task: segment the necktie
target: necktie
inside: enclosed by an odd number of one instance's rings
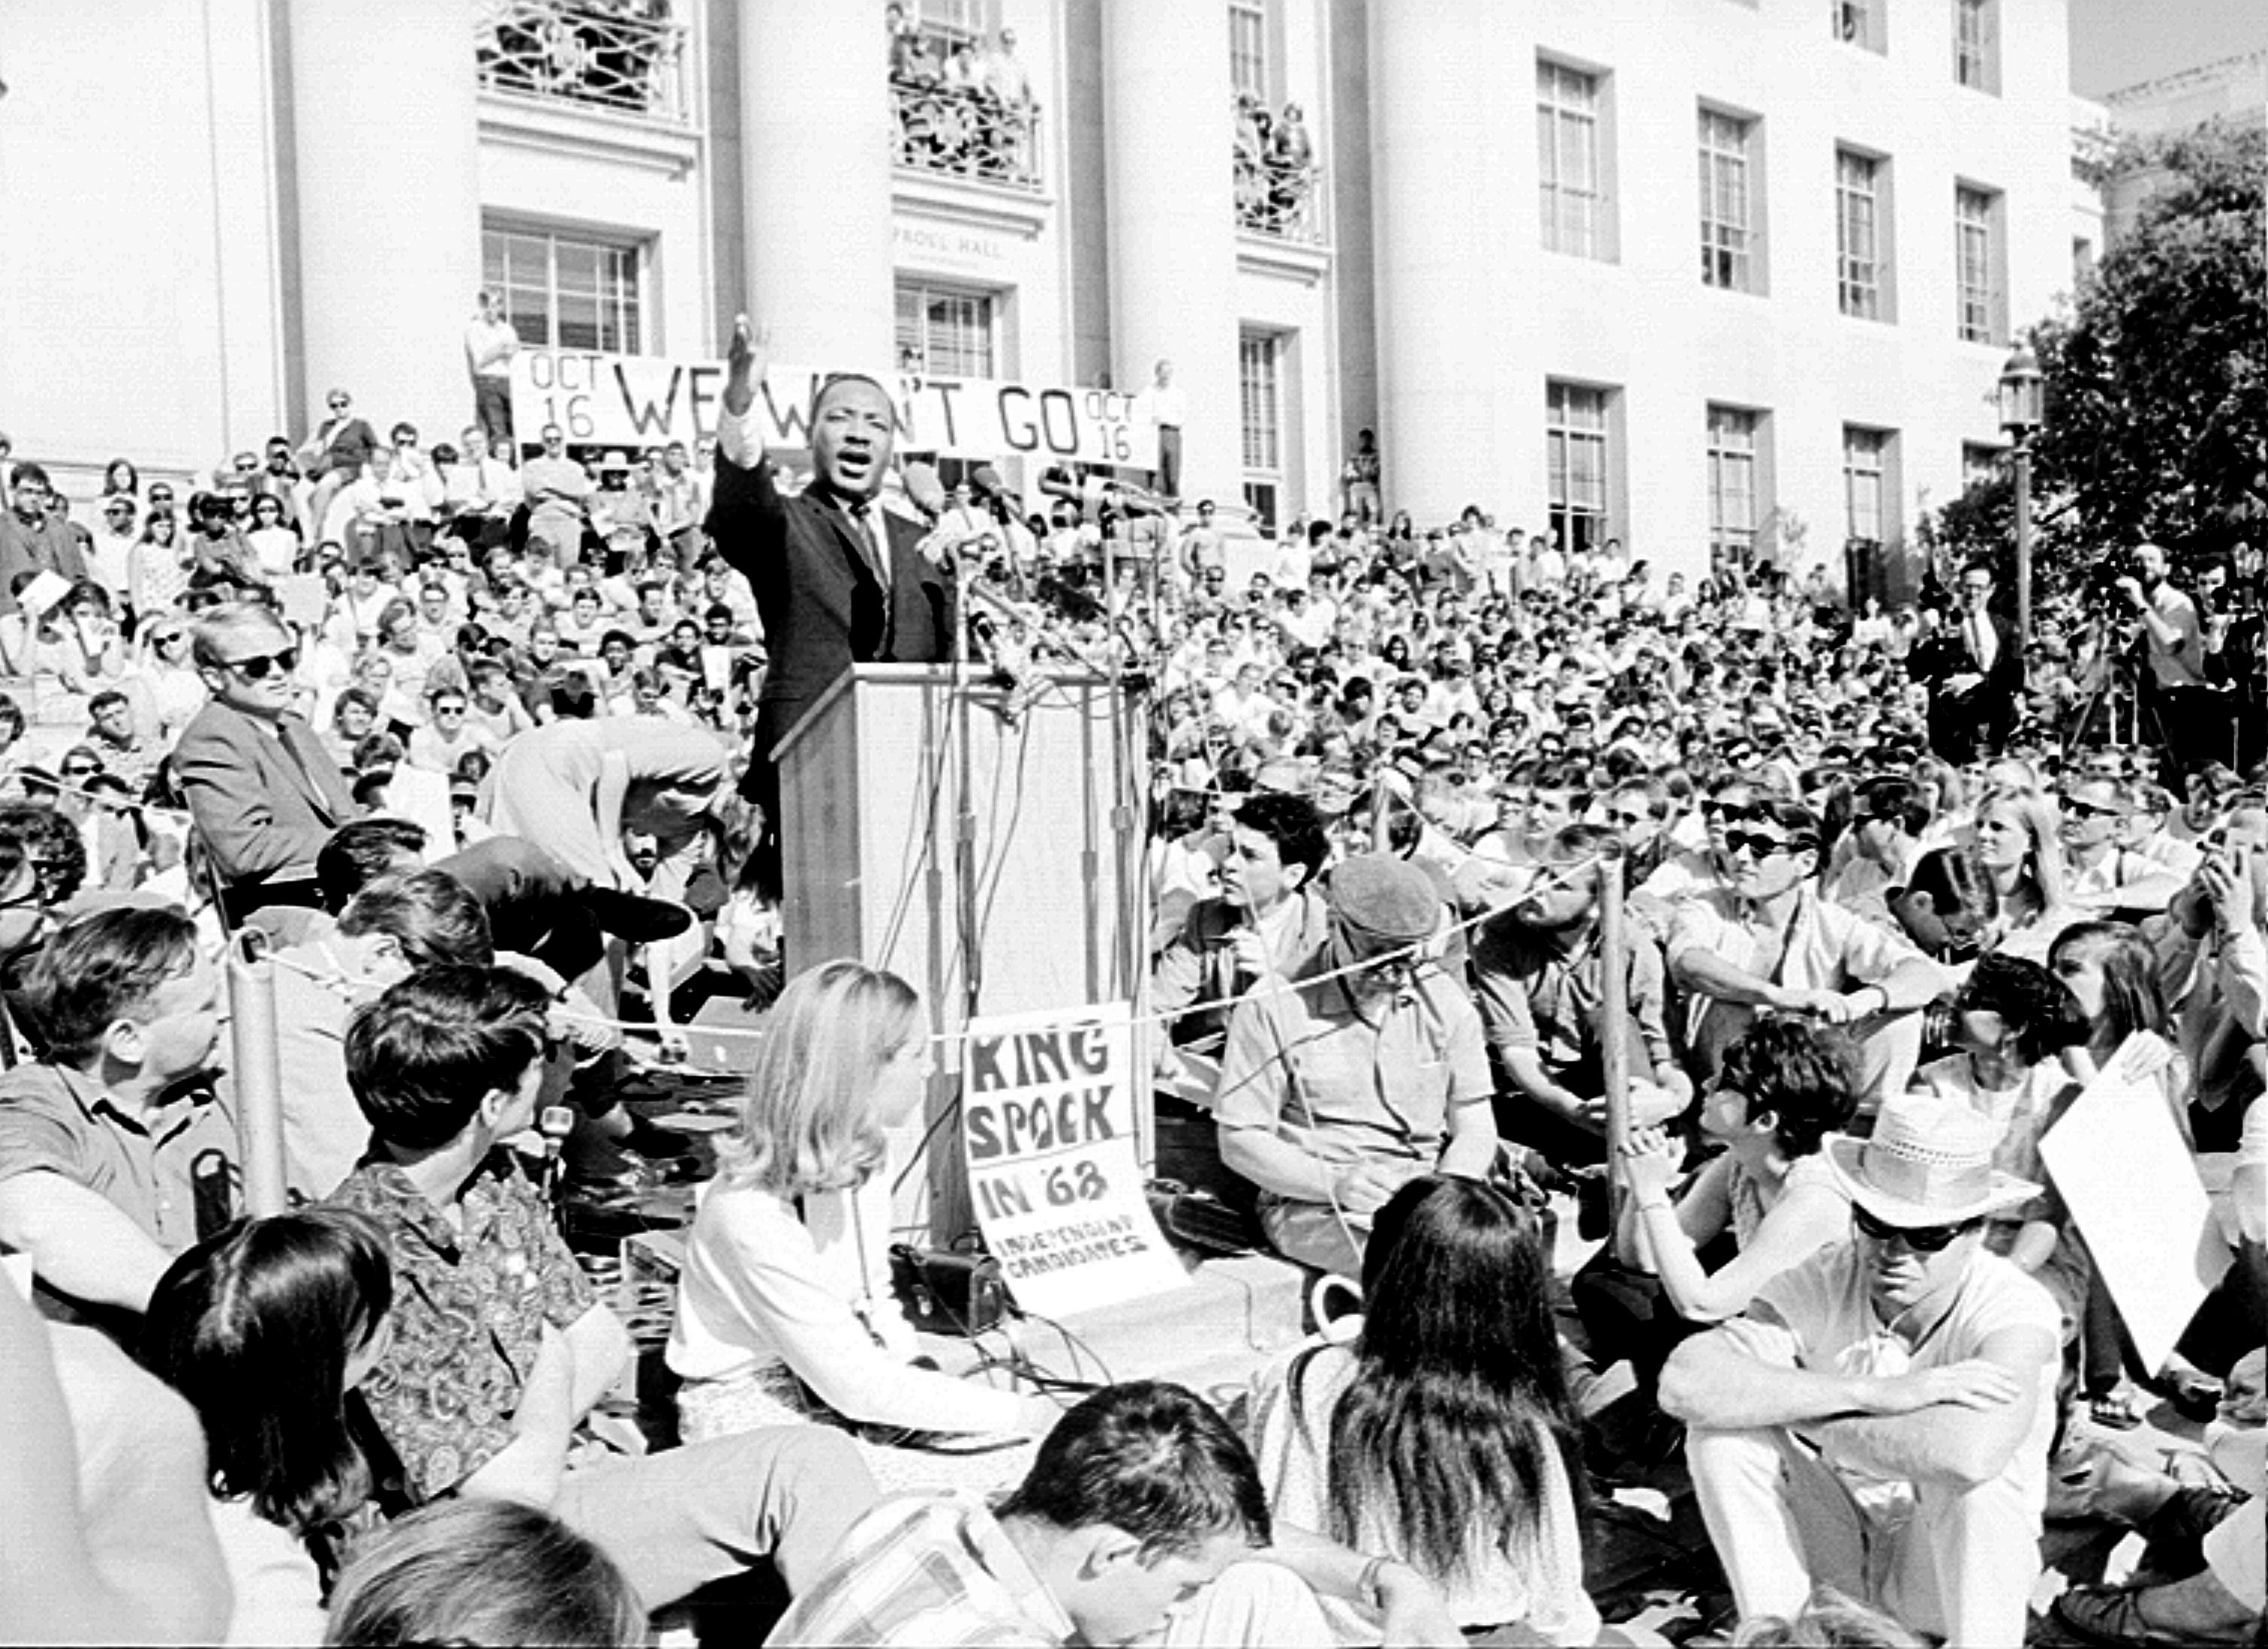
[[[892,578],[888,547],[880,522],[874,519],[871,501],[860,500],[845,505],[854,525],[866,548],[869,562],[884,590],[890,588]]]

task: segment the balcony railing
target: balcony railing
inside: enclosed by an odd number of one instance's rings
[[[677,20],[669,0],[475,0],[475,49],[480,85],[488,90],[682,123],[690,118],[686,25]]]
[[[986,91],[894,79],[891,85],[896,163],[904,167],[1034,191],[1042,187],[1038,109],[1027,101],[1006,101]]]
[[[1291,241],[1311,244],[1322,240],[1320,167],[1314,163],[1255,158],[1241,151],[1234,160],[1234,185],[1237,220],[1241,229]]]

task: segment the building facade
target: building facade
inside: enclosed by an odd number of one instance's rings
[[[1660,568],[1704,571],[1714,556],[1848,569],[1870,590],[1910,585],[1900,548],[1918,511],[1952,497],[1999,445],[1992,392],[2014,328],[2045,313],[2073,278],[2066,0],[85,0],[0,11],[0,429],[71,480],[125,453],[152,470],[188,472],[306,424],[335,384],[372,416],[452,435],[471,410],[460,341],[477,287],[496,285],[528,342],[702,360],[742,310],[769,324],[779,360],[1137,390],[1168,359],[1186,401],[1182,492],[1248,505],[1263,529],[1338,506],[1340,467],[1359,429],[1376,430],[1388,502],[1427,526],[1476,503],[1505,525],[1624,544]]]

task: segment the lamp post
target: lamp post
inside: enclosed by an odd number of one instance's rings
[[[2044,382],[2034,354],[2021,343],[2007,359],[1998,383],[1999,423],[2011,438],[2014,475],[2017,607],[2016,637],[2020,659],[2025,661],[2027,680],[2031,633],[2032,593],[2030,497],[2031,437],[2043,421]]]

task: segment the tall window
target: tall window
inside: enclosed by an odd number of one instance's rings
[[[1955,67],[1957,84],[1996,95],[1999,90],[1996,18],[1996,0],[1955,0]]]
[[[902,281],[895,291],[895,336],[902,368],[928,376],[948,378],[990,378],[996,376],[994,298],[988,294]]]
[[[1837,196],[1838,300],[1843,314],[1872,320],[1881,318],[1881,262],[1879,161],[1848,150],[1837,150]]]
[[[1705,107],[1699,111],[1699,182],[1702,265],[1704,283],[1738,291],[1755,291],[1752,282],[1749,150],[1754,122]]]
[[[1246,330],[1240,336],[1239,360],[1244,497],[1263,530],[1272,534],[1277,524],[1283,479],[1284,445],[1282,377],[1283,337],[1273,332]]]
[[[1600,77],[1547,60],[1537,64],[1537,127],[1543,245],[1548,249],[1584,257],[1604,256],[1601,235]]]
[[[1998,217],[1998,199],[1992,192],[1956,185],[1956,266],[1959,335],[1965,341],[1989,343],[2000,342],[1996,220]]]
[[[1713,564],[1732,563],[1746,566],[1753,559],[1758,510],[1757,436],[1759,415],[1742,409],[1712,405],[1707,409],[1707,451],[1710,541]]]
[[[483,284],[502,292],[505,315],[526,344],[635,355],[644,347],[639,248],[636,243],[531,230],[485,228],[482,236]]]
[[[1550,523],[1552,538],[1565,551],[1592,548],[1605,540],[1609,496],[1608,391],[1556,381],[1547,383],[1547,454]]]
[[[1265,103],[1270,99],[1268,82],[1267,18],[1264,0],[1229,0],[1228,11],[1230,67],[1233,91],[1250,94]]]
[[[1885,460],[1889,438],[1887,431],[1846,425],[1844,431],[1844,468],[1846,499],[1846,539],[1852,543],[1877,549],[1885,541]]]

